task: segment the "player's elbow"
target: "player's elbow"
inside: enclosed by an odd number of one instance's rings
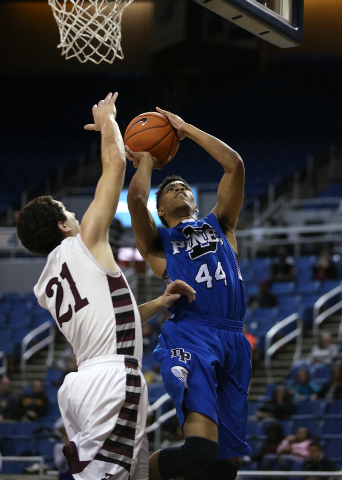
[[[127,198],[128,208],[130,212],[133,212],[138,208],[143,205],[144,207],[145,203],[143,196],[139,190],[134,188],[129,188],[128,194]]]

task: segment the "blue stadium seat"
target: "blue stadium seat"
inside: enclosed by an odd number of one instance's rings
[[[36,452],[36,447],[35,442],[30,439],[13,439],[11,445],[12,455],[19,456],[34,455]]]
[[[50,404],[46,415],[50,417],[53,417],[58,418],[61,416],[57,401],[51,401],[50,399]]]
[[[28,462],[5,461],[4,461],[3,464],[1,473],[3,474],[1,475],[17,475],[23,473],[25,467],[28,466]]]
[[[325,413],[328,414],[342,414],[342,400],[336,400],[338,401],[329,402],[326,404],[326,408]]]
[[[160,385],[155,385],[151,384],[153,385],[149,385],[148,392],[149,402],[152,403],[153,403],[166,393],[164,386]]]
[[[341,434],[342,432],[342,418],[328,418],[325,423],[323,431],[324,434]]]
[[[279,296],[287,296],[294,292],[294,286],[295,286],[294,282],[273,282],[271,286],[271,292],[276,295]]]
[[[309,370],[312,379],[322,378],[326,380],[327,382],[331,377],[331,365],[328,365],[320,363],[316,363],[312,365],[310,365]]]
[[[329,439],[325,441],[325,444],[324,451],[327,457],[331,460],[335,462],[338,461],[342,462],[342,438],[338,439]]]
[[[321,283],[317,281],[311,281],[313,282],[302,283],[298,284],[296,288],[296,293],[299,294],[313,294],[320,291],[321,289]]]
[[[296,414],[299,415],[303,415],[308,414],[320,416],[324,415],[326,404],[325,400],[312,400],[310,401],[303,401],[296,403]]]
[[[28,327],[31,325],[31,317],[29,314],[25,313],[13,313],[11,312],[8,316],[8,323],[9,327],[17,329],[17,328]]]
[[[254,415],[260,406],[261,404],[261,402],[250,401],[252,402],[248,402],[248,416],[254,416]]]
[[[38,440],[37,443],[37,453],[45,457],[51,457],[53,456],[53,452],[54,446],[56,442],[54,442],[47,440]]]
[[[16,434],[19,435],[31,435],[34,431],[40,427],[40,426],[39,422],[28,422],[20,421],[18,422],[17,423],[17,429]]]
[[[250,418],[247,422],[247,435],[250,436],[257,436],[262,434],[263,430],[263,423],[260,421],[250,420]]]
[[[16,423],[14,422],[1,422],[0,425],[0,436],[7,436],[14,435],[16,432]]]

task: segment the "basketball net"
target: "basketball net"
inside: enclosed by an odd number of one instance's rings
[[[91,0],[87,1],[83,0],[47,0],[51,7],[60,32],[60,43],[57,47],[62,49],[62,54],[67,59],[76,57],[82,64],[89,60],[96,64],[100,63],[104,61],[112,64],[116,57],[122,59],[124,58],[121,46],[121,22],[123,11],[134,0]]]

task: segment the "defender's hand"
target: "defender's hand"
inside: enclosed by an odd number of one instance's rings
[[[135,152],[128,147],[129,146],[125,145],[126,154],[126,158],[130,161],[134,162],[133,163],[134,168],[138,168],[139,165],[141,161],[146,162],[150,162],[151,165],[153,169],[157,169],[161,171],[162,167],[156,158],[152,156],[149,152]]]
[[[176,280],[168,285],[162,297],[162,300],[165,308],[170,308],[182,295],[186,295],[190,303],[196,299],[195,295],[196,291],[190,286],[185,282],[180,280]]]
[[[168,118],[172,125],[177,131],[177,135],[181,141],[183,139],[186,137],[185,129],[187,124],[178,116],[162,109],[156,106],[156,110]]]
[[[88,124],[83,127],[87,130],[101,131],[102,127],[109,121],[114,121],[117,113],[116,109],[115,102],[118,96],[118,92],[115,92],[113,96],[112,92],[108,94],[106,98],[93,106],[92,112],[94,119],[95,124]]]

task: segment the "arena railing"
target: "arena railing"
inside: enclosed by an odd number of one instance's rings
[[[262,227],[243,230],[238,230],[235,232],[239,243],[239,249],[241,258],[251,257],[256,258],[258,250],[276,246],[294,245],[295,257],[300,256],[301,246],[307,244],[332,242],[335,246],[336,252],[342,252],[342,224],[324,224],[324,226],[320,225],[291,226],[283,227],[270,227],[266,228]],[[279,238],[279,236],[284,237],[286,238]]]
[[[54,355],[55,326],[55,324],[51,321],[46,321],[41,325],[37,327],[27,334],[23,339],[21,345],[21,359],[20,363],[22,379],[25,386],[26,382],[26,365],[28,360],[36,353],[44,347],[48,346],[48,353],[46,362],[46,366],[50,367],[53,361]],[[37,336],[46,331],[49,330],[49,333],[47,337],[41,340],[36,344],[29,348],[28,349],[28,344]]]
[[[333,314],[342,309],[342,300],[337,301],[336,303],[323,312],[319,313],[322,306],[329,300],[337,296],[338,296],[337,300],[341,298],[342,288],[342,284],[323,295],[315,302],[313,310],[313,328],[314,338],[318,339],[320,325],[325,320]],[[339,340],[342,336],[342,311],[341,314],[341,322],[339,328]]]
[[[3,456],[1,461],[18,462],[38,462],[39,464],[39,474],[41,477],[44,473],[44,457],[40,456]],[[5,478],[11,478],[11,476],[7,474]],[[0,478],[2,476],[0,471]]]
[[[294,362],[300,358],[302,350],[303,330],[304,321],[303,320],[298,313],[294,313],[289,316],[276,324],[268,331],[265,337],[265,364],[267,377],[269,382],[272,382],[272,367],[271,363],[272,357],[277,350],[294,339],[296,339],[296,346],[294,354],[293,361]],[[274,337],[280,330],[294,322],[296,322],[297,326],[294,330],[283,337],[272,345],[272,341]]]

